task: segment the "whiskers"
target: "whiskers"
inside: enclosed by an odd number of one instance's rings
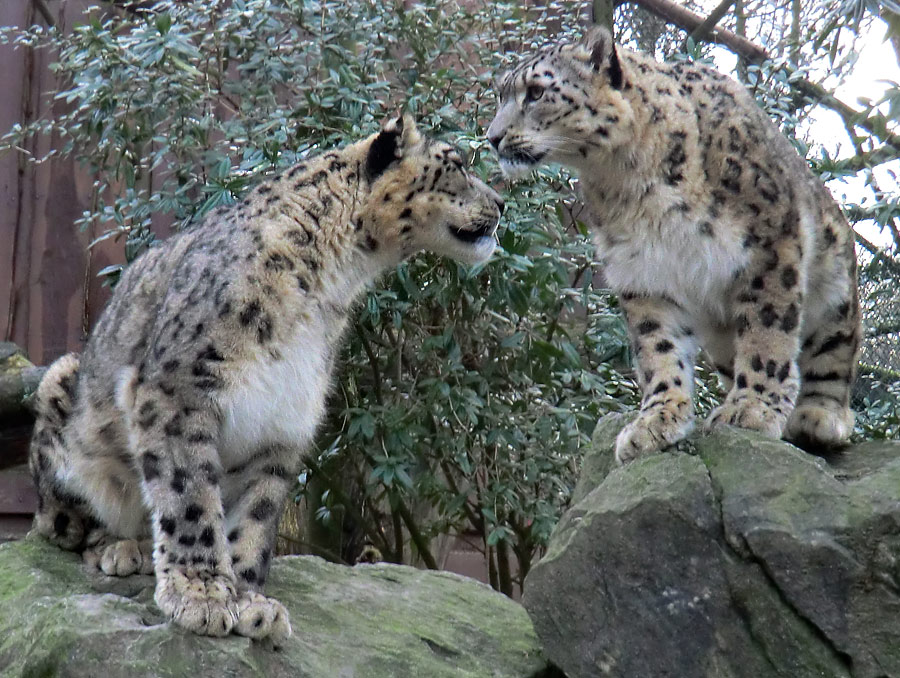
[[[539,140],[540,151],[533,142],[524,140],[506,144],[503,149],[503,155],[526,160],[531,157],[536,162],[548,155],[554,154],[559,155],[572,155],[580,152],[585,147],[605,150],[609,146],[605,144],[599,143],[589,138],[581,138],[560,134],[542,135]]]
[[[588,137],[577,137],[559,134],[542,137],[542,142],[553,150],[571,152],[582,146],[587,146],[602,149],[609,147],[605,144],[599,143]]]

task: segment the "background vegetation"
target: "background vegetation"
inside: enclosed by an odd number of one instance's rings
[[[426,255],[402,265],[368,294],[350,331],[327,423],[296,489],[308,523],[285,535],[287,548],[304,548],[350,563],[371,543],[389,560],[439,566],[451,534],[473,539],[487,553],[492,585],[510,594],[539,554],[570,494],[585,443],[599,415],[633,407],[637,402],[622,321],[594,263],[571,177],[550,168],[507,188],[507,209],[499,234],[502,247],[492,262],[473,271]],[[50,49],[66,86],[55,96],[67,104],[62,114],[11,130],[2,140],[11,149],[34,134],[57,134],[65,143],[53,152],[75,154],[96,176],[91,205],[79,224],[103,223],[131,260],[154,241],[157,225],[172,219],[182,226],[220,204],[232,203],[259,178],[324,149],[374,132],[381,118],[404,105],[429,133],[456,141],[478,175],[495,185],[502,179],[482,135],[493,113],[492,78],[521,55],[551,40],[580,35],[590,3],[339,1],[277,0],[184,0],[103,5],[85,22],[64,33],[50,27],[0,31],[0,38],[30,49]],[[852,219],[873,219],[894,238],[885,250],[866,240],[863,282],[870,318],[871,345],[891,349],[885,354],[869,353],[857,404],[863,408],[859,434],[894,437],[897,432],[897,315],[893,278],[898,270],[897,185],[881,186],[870,168],[900,156],[890,118],[900,99],[896,84],[884,99],[845,117],[857,151],[852,160],[838,160],[803,134],[819,78],[832,88],[841,77],[851,77],[858,40],[882,10],[872,3],[722,2],[722,26],[769,51],[739,57],[735,69],[825,179],[859,173],[875,199],[845,205]],[[664,21],[665,1],[620,4],[594,3],[598,18],[613,16],[622,41],[663,56],[712,57],[707,33]],[[703,410],[717,397],[715,379],[701,366],[697,383]],[[120,266],[102,271],[114,282]]]

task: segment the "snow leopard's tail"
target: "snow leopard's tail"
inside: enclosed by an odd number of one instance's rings
[[[67,420],[75,402],[75,390],[78,378],[79,356],[73,352],[65,355],[53,362],[41,380],[35,396],[35,409],[37,413],[37,419],[35,429],[40,425],[53,432],[59,433]]]
[[[85,505],[85,499],[66,490],[61,480],[66,468],[66,452],[64,446],[64,428],[74,407],[79,365],[78,354],[67,354],[55,361],[44,375],[37,390],[34,403],[36,418],[29,451],[29,466],[38,492],[38,510],[35,516],[35,527],[37,531],[63,548],[71,550],[77,549],[83,541],[86,527],[79,508]]]

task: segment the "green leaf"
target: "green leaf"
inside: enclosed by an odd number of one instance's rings
[[[98,277],[105,277],[112,276],[120,274],[124,270],[124,266],[117,264],[113,265],[109,265],[101,269],[97,274]]]

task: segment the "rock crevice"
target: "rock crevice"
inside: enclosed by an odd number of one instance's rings
[[[752,543],[742,535],[736,534],[728,530],[728,522],[723,506],[723,488],[717,485],[709,468],[704,462],[711,489],[719,511],[723,548],[728,549],[736,560],[755,564],[760,574],[776,594],[785,614],[794,616],[799,622],[807,627],[812,637],[818,640],[832,655],[835,666],[842,665],[846,676],[852,676],[852,660],[850,656],[839,650],[825,632],[816,625],[814,620],[806,617],[801,610],[797,609],[781,588],[763,557],[753,551]],[[769,660],[773,675],[779,675],[778,657],[771,656],[766,638],[757,627],[757,621],[751,611],[741,601],[740,591],[730,590],[737,612],[746,623],[749,634],[764,657]]]

